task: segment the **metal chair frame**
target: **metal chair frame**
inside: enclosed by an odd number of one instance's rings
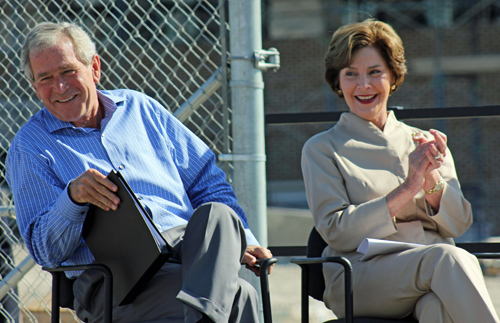
[[[59,323],[60,315],[61,279],[66,279],[64,272],[69,271],[75,271],[92,269],[100,271],[104,277],[104,323],[112,323],[112,304],[113,300],[112,295],[113,283],[113,279],[111,271],[107,266],[100,264],[89,264],[87,265],[63,266],[54,268],[42,267],[42,269],[51,273],[52,277],[52,294],[51,309],[52,313],[51,320],[52,323]]]
[[[52,277],[52,297],[51,308],[52,312],[51,323],[59,323],[60,318],[61,290],[61,279],[66,279],[64,272],[66,271],[85,270],[92,269],[101,271],[104,276],[104,323],[112,323],[112,310],[113,298],[112,294],[113,286],[113,279],[111,271],[107,266],[99,264],[90,264],[88,265],[66,266],[62,266],[54,268],[42,267],[42,269],[51,273]],[[265,323],[272,323],[270,294],[269,289],[268,270],[270,266],[277,262],[277,258],[268,258],[261,261],[259,270],[261,291],[262,295],[263,309]]]

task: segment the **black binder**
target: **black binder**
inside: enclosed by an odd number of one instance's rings
[[[130,304],[171,255],[171,248],[156,227],[121,174],[112,170],[107,176],[118,188],[116,195],[121,199],[117,210],[106,211],[94,205],[90,207],[83,226],[82,235],[95,258],[97,263],[107,265],[111,270],[113,277],[113,296],[119,305]]]

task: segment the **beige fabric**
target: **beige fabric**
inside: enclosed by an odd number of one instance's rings
[[[357,262],[354,266],[354,311],[357,316],[366,316],[392,318],[406,317],[415,311],[414,316],[422,323],[463,323],[480,322],[484,323],[499,322],[494,307],[488,294],[477,259],[464,250],[448,244],[435,244],[385,256],[380,256],[368,261]],[[325,294],[325,302],[338,316],[344,317],[343,275],[329,276],[326,284],[332,287]]]
[[[398,279],[410,279],[421,273],[412,272],[403,277],[398,271],[399,264],[394,258],[388,267],[376,266],[375,262],[384,257],[378,257],[366,262],[359,261],[361,255],[355,251],[363,239],[368,237],[426,244],[442,243],[454,245],[453,238],[462,235],[472,224],[472,213],[470,203],[463,197],[457,177],[452,156],[449,151],[439,172],[446,181],[439,210],[436,214],[426,202],[423,190],[397,214],[395,223],[391,218],[387,207],[385,195],[404,182],[408,172],[408,156],[416,148],[412,138],[412,132],[422,132],[431,139],[432,137],[429,133],[397,121],[393,112],[389,112],[388,119],[383,131],[371,123],[351,113],[344,113],[337,124],[331,129],[313,137],[305,144],[302,154],[302,167],[308,202],[313,215],[316,228],[328,245],[324,252],[324,256],[344,256],[354,264],[354,280],[361,280],[359,268],[363,268],[363,275],[373,275],[369,264],[381,272],[379,285],[373,290],[359,289],[366,296],[365,301],[379,299],[381,304],[385,304],[382,300],[387,293],[381,293],[381,286],[390,286],[390,291],[397,289]],[[324,270],[326,283],[325,302],[330,308],[337,307],[337,312],[341,311],[332,291],[338,287],[341,269],[334,265],[325,265]],[[419,295],[410,295],[412,308],[416,306],[418,298],[423,295],[421,290]],[[471,280],[479,279],[479,286],[485,283],[479,271],[479,277],[470,277]],[[432,269],[416,267],[415,271]],[[476,260],[471,266],[478,269]],[[366,304],[357,304],[358,309]],[[358,284],[354,287],[364,288]],[[398,297],[406,297],[400,293]]]

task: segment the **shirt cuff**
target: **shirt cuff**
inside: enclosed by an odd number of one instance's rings
[[[259,242],[258,241],[253,234],[250,229],[244,229],[245,231],[247,241],[247,245],[255,245],[260,246]]]
[[[79,205],[73,202],[70,197],[68,190],[68,185],[57,200],[54,206],[54,210],[62,217],[69,221],[76,222],[82,222],[85,220],[86,214],[89,208],[89,204]]]

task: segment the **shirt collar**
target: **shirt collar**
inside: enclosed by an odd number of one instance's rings
[[[399,124],[399,122],[395,116],[394,111],[390,110],[387,113],[387,118],[386,122],[384,126],[384,130],[382,131],[376,126],[371,122],[366,120],[351,112],[343,113],[338,123],[348,127],[354,127],[352,128],[362,127],[357,129],[371,128],[375,131],[379,131],[388,134],[394,130]]]
[[[113,94],[106,91],[101,91],[97,91],[99,101],[102,103],[105,109],[105,116],[101,122],[101,130],[104,129],[107,124],[116,110],[121,104],[125,99],[125,97],[118,95]],[[78,129],[75,127],[69,122],[62,121],[57,118],[45,107],[41,112],[47,128],[50,133],[67,128]]]
[[[386,121],[386,123],[384,127],[384,133],[388,134],[390,133],[399,126],[400,123],[395,116],[394,112],[393,110],[389,110],[388,113],[388,117]]]

